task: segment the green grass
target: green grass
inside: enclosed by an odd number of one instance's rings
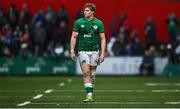
[[[3,108],[45,108],[61,108],[65,107],[74,108],[89,108],[93,107],[100,108],[141,108],[139,107],[146,108],[150,107],[161,108],[180,108],[180,78],[176,77],[117,77],[102,77],[96,76],[96,85],[94,91],[94,96],[95,102],[90,104],[80,103],[85,97],[85,92],[83,86],[82,77],[80,76],[72,77],[58,76],[56,77],[0,77],[0,107]],[[146,83],[162,83],[157,86],[147,86]],[[23,106],[16,106],[26,101],[32,102]],[[42,98],[36,99],[32,99],[39,94],[43,94]],[[49,89],[53,89],[52,93],[46,93],[44,92]],[[73,81],[68,83],[67,79],[71,79]],[[64,86],[60,86],[59,83],[64,83]],[[168,104],[170,103],[178,103],[176,104]],[[152,92],[154,91],[161,91],[159,92]]]

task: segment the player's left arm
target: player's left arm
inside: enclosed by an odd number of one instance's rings
[[[103,32],[101,33],[99,33],[101,45],[100,57],[99,58],[101,64],[104,60],[105,56],[106,42],[105,33]]]

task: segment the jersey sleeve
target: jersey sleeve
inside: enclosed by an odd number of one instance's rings
[[[79,24],[77,20],[74,24],[73,29],[73,31],[78,32],[79,28]]]
[[[103,23],[101,21],[99,24],[99,31],[100,33],[104,33],[105,32]]]

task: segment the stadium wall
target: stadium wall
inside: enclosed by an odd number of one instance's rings
[[[97,69],[96,75],[140,75],[140,67],[142,63],[143,59],[143,57],[107,57],[103,63],[101,63],[101,64]],[[154,75],[158,76],[162,75],[164,70],[166,67],[168,63],[168,59],[167,57],[163,58],[156,57],[154,61],[154,66],[155,68]],[[81,72],[80,66],[78,61],[76,61],[76,74],[78,75],[82,75],[82,70]]]
[[[97,17],[103,21],[104,23],[108,39],[110,37],[109,35],[108,24],[112,16],[112,15],[116,15],[120,17],[120,16],[122,12],[126,12],[129,18],[131,19],[133,27],[134,28],[139,32],[141,41],[144,42],[145,38],[143,32],[143,27],[146,22],[146,20],[147,16],[152,15],[157,25],[157,37],[158,41],[164,42],[168,42],[170,38],[169,37],[168,32],[165,21],[170,13],[175,12],[179,18],[180,16],[180,2],[177,1],[179,0],[112,0],[114,1],[108,0],[107,1],[101,0],[90,0],[92,1],[86,0],[0,0],[0,4],[2,5],[6,12],[7,13],[8,8],[11,4],[15,4],[15,5],[19,11],[22,9],[22,4],[27,3],[31,13],[32,13],[33,16],[37,11],[37,10],[42,9],[44,13],[45,12],[47,8],[48,5],[50,5],[55,9],[53,10],[58,11],[59,7],[63,4],[65,6],[69,14],[70,19],[70,23],[69,28],[73,29],[72,28],[72,25],[74,21],[74,17],[79,9],[81,9],[86,2],[92,2],[96,4],[97,8]]]
[[[51,57],[32,57],[25,59],[24,59],[20,57],[16,57],[12,58],[1,57],[0,60],[0,75],[75,75],[75,64],[70,58],[62,57],[57,58]]]
[[[11,75],[9,76],[18,75],[37,75],[64,75],[82,75],[82,72],[79,65],[79,61],[77,59],[76,63],[69,58],[65,57],[61,57],[57,58],[53,57],[31,57],[26,59],[19,57],[15,57],[11,58],[1,57],[0,60],[0,76],[3,75]],[[140,73],[139,69],[143,59],[143,57],[107,57],[103,63],[97,68],[97,70],[96,74],[99,75],[140,75]],[[155,75],[161,75],[165,68],[168,63],[168,58],[155,58]],[[172,69],[175,67],[169,67],[164,71],[167,72],[162,74],[167,76],[167,73],[176,71],[177,72],[180,70]]]

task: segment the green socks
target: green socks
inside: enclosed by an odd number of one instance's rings
[[[84,87],[85,85],[85,91],[86,89],[87,96],[92,96],[93,88],[92,83],[85,83]]]

